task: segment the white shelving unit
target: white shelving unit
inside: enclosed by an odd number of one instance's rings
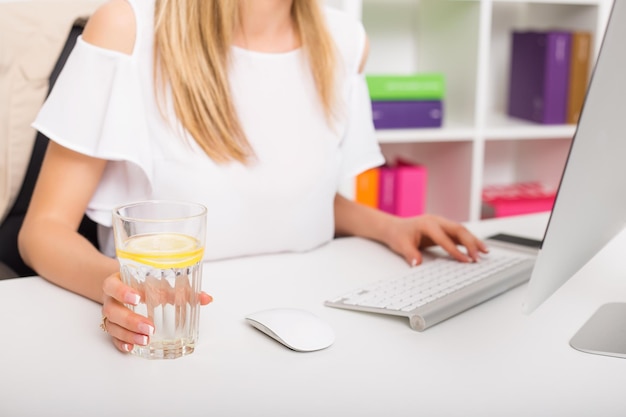
[[[536,180],[557,187],[575,129],[574,125],[541,125],[506,117],[510,52],[510,34],[515,29],[544,29],[553,28],[590,31],[593,35],[593,54],[597,57],[612,0],[392,0],[326,0],[331,4],[344,9],[362,19],[370,40],[370,54],[366,73],[409,73],[419,71],[442,71],[446,77],[444,125],[441,129],[378,130],[378,137],[386,156],[403,155],[427,166],[429,171],[427,210],[460,221],[472,221],[481,218],[481,191],[484,185]]]

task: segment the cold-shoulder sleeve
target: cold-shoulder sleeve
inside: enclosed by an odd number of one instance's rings
[[[373,124],[371,103],[368,88],[363,74],[354,74],[349,81],[351,89],[348,105],[348,120],[341,147],[343,156],[340,177],[343,180],[351,178],[368,169],[383,165],[385,161],[378,142]]]
[[[365,30],[361,22],[350,20],[339,24],[335,22],[330,25],[335,27],[334,32],[341,31],[343,35],[338,37],[340,41],[338,46],[344,61],[345,79],[348,91],[347,108],[347,124],[344,136],[342,140],[343,161],[340,174],[342,180],[351,178],[368,169],[379,166],[384,164],[385,160],[380,149],[373,123],[371,102],[368,87],[363,73],[359,73],[359,68],[365,52],[366,40]],[[350,36],[344,34],[349,30]]]
[[[87,214],[95,221],[105,226],[111,226],[111,210],[119,203],[148,198],[151,193],[152,169],[152,157],[144,113],[144,105],[134,60],[131,56],[97,47],[88,43],[79,37],[76,44],[54,86],[34,122],[33,127],[60,145],[77,152],[94,157],[108,160],[101,182],[89,204]]]

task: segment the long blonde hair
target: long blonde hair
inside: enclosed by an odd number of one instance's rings
[[[229,53],[235,31],[240,20],[239,11],[240,2],[235,0],[157,0],[155,11],[155,60],[154,65],[157,96],[162,104],[167,85],[171,88],[171,98],[175,113],[182,126],[194,139],[209,157],[217,162],[238,161],[245,163],[253,154],[237,115],[228,83]],[[332,122],[336,104],[335,89],[335,66],[337,61],[333,42],[327,29],[318,0],[293,0],[292,13],[296,30],[309,64],[318,95],[328,122]]]

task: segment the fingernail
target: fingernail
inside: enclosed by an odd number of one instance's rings
[[[132,345],[125,343],[122,345],[122,349],[126,352],[130,352],[132,348]]]
[[[151,335],[155,334],[154,333],[154,327],[148,324],[144,323],[140,323],[138,326],[139,331],[144,334]]]
[[[418,261],[416,261],[418,260],[414,258],[411,262],[411,266],[413,267],[417,266]]]
[[[137,294],[131,293],[127,293],[124,297],[124,302],[132,305],[136,305],[139,304],[140,300],[140,296]]]
[[[148,344],[148,336],[142,335],[135,335],[133,338],[136,344],[144,346]]]

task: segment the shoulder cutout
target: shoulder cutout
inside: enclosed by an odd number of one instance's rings
[[[359,73],[363,73],[369,54],[369,48],[370,44],[369,43],[369,39],[366,34],[365,40],[365,44],[363,50],[363,55],[362,55],[358,70]]]
[[[112,50],[128,54],[132,54],[135,42],[136,26],[136,22],[133,9],[129,3],[125,0],[109,0],[108,2],[99,7],[89,19],[83,32],[83,39],[90,44],[106,49]]]

